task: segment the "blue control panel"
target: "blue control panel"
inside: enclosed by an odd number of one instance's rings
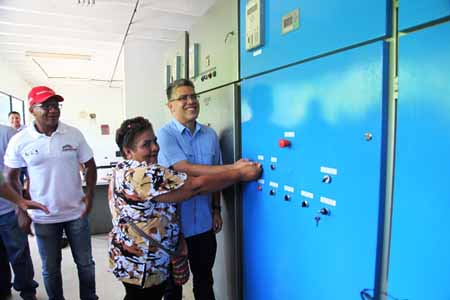
[[[392,296],[402,299],[426,300],[433,299],[450,299],[450,236],[448,232],[450,228],[450,219],[447,214],[450,210],[450,196],[448,168],[450,161],[450,22],[406,35],[400,38],[399,55],[399,88],[395,183],[389,281],[389,292]]]
[[[450,16],[450,0],[408,0],[406,1],[400,1],[399,8],[399,26],[400,30],[402,30],[411,27],[437,19]]]
[[[263,10],[263,25],[261,29],[264,42],[261,47],[247,51],[246,46],[246,9],[247,1],[240,1],[240,11],[241,41],[240,46],[241,58],[240,62],[241,78],[243,78],[334,50],[386,35],[387,0],[368,0],[364,1],[356,0],[332,0],[324,1],[307,0],[303,1],[291,0],[278,1],[274,0],[262,0],[261,6]]]
[[[265,171],[259,181],[245,185],[242,204],[243,226],[243,286],[244,300],[302,299],[306,300],[329,299],[359,299],[360,290],[374,287],[379,205],[382,111],[383,103],[383,42],[378,42],[243,81],[241,86],[242,156],[261,162]]]

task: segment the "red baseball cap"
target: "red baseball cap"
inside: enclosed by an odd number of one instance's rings
[[[30,106],[32,106],[36,104],[42,103],[52,98],[60,102],[64,101],[63,97],[59,95],[56,94],[53,90],[48,87],[44,86],[38,86],[33,88],[32,88],[28,95],[28,101]]]

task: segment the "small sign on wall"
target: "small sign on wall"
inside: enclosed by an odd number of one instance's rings
[[[101,127],[101,134],[104,135],[109,135],[110,133],[110,129],[108,124],[103,124],[99,127]]]

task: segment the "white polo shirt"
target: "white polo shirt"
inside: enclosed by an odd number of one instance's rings
[[[86,206],[82,201],[83,193],[79,171],[79,164],[87,162],[94,156],[92,150],[86,142],[81,132],[77,129],[59,121],[57,129],[50,137],[38,132],[33,123],[12,137],[8,145],[4,159],[4,164],[11,168],[27,167],[30,183],[30,193],[32,200],[39,202],[47,206],[50,212],[48,215],[39,210],[29,211],[33,222],[48,224],[74,220],[80,217]]]

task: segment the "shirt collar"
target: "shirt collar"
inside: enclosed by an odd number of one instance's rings
[[[182,133],[186,130],[189,131],[189,129],[178,121],[179,120],[173,119],[172,120],[172,121],[176,129],[181,133]],[[196,125],[193,136],[194,135],[197,134],[202,128],[201,124],[198,122],[196,122]]]
[[[35,126],[35,121],[33,121],[30,125],[25,128],[28,129],[32,136],[36,138],[43,136],[45,136],[45,134],[38,132]],[[58,124],[57,128],[55,132],[53,132],[52,136],[55,134],[62,134],[66,132],[66,125],[59,121]]]

